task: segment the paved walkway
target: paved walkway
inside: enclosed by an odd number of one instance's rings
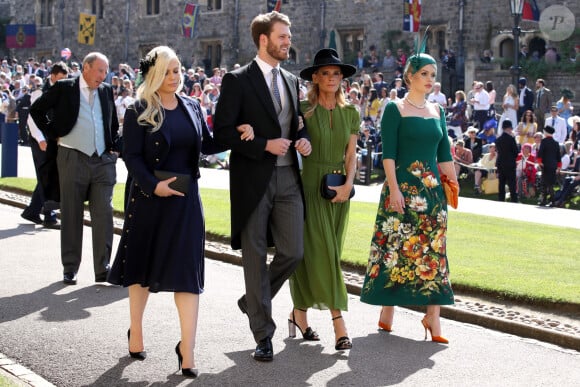
[[[64,286],[61,282],[58,231],[44,229],[19,219],[20,209],[0,204],[0,262],[4,268],[0,288],[0,352],[57,386],[242,386],[259,384],[265,386],[373,386],[400,385],[491,386],[495,385],[528,386],[543,385],[574,386],[580,378],[580,352],[446,318],[442,319],[442,330],[452,343],[448,346],[423,341],[422,314],[405,308],[397,308],[393,334],[377,331],[378,307],[361,303],[356,296],[349,296],[349,311],[343,314],[355,347],[349,352],[335,352],[333,331],[328,311],[312,311],[309,322],[321,335],[320,343],[287,338],[287,317],[292,305],[287,285],[274,300],[273,316],[279,327],[274,338],[275,361],[269,364],[256,363],[250,356],[255,346],[248,327],[247,318],[236,308],[236,300],[243,291],[243,273],[241,267],[213,260],[206,260],[206,291],[201,297],[199,329],[195,356],[201,375],[196,381],[189,381],[176,374],[175,345],[179,339],[178,320],[171,293],[151,294],[145,317],[145,347],[149,354],[145,362],[131,361],[127,353],[128,301],[126,288],[97,285],[93,283],[90,228],[85,228],[83,251],[84,259],[80,269],[78,286]],[[116,235],[114,250],[120,240]]]
[[[5,222],[0,222],[0,241],[2,241],[2,246],[0,249],[2,251],[10,252],[10,257],[23,246],[26,247],[26,252],[17,253],[16,257],[16,262],[25,262],[24,267],[20,267],[22,265],[15,264],[14,266],[2,264],[6,267],[15,267],[19,265],[19,269],[23,269],[23,273],[9,271],[8,276],[15,275],[15,278],[10,278],[11,280],[6,282],[4,286],[0,284],[0,326],[8,327],[8,332],[4,332],[4,329],[0,330],[0,352],[10,355],[8,357],[3,359],[0,353],[0,365],[13,362],[13,364],[4,365],[6,369],[21,373],[24,378],[35,379],[28,382],[35,385],[46,385],[47,382],[32,372],[27,370],[26,368],[22,368],[22,364],[28,364],[30,369],[33,369],[58,385],[78,385],[72,381],[79,382],[79,385],[118,385],[131,384],[138,381],[139,385],[148,385],[147,383],[155,384],[156,379],[158,384],[162,380],[158,380],[159,374],[153,376],[154,372],[150,371],[151,375],[151,378],[144,376],[144,375],[139,378],[135,379],[131,376],[125,378],[125,374],[127,373],[127,369],[123,370],[123,367],[118,370],[111,369],[100,376],[95,376],[94,369],[99,369],[99,365],[91,365],[91,370],[78,369],[78,367],[73,367],[80,375],[70,376],[67,373],[68,370],[64,370],[64,375],[61,375],[61,372],[56,372],[56,376],[54,371],[45,373],[45,362],[40,362],[44,364],[41,366],[33,359],[40,359],[35,356],[30,356],[26,351],[27,347],[25,343],[30,340],[30,346],[36,345],[32,341],[35,337],[40,342],[48,341],[45,351],[41,351],[44,353],[48,350],[47,356],[48,362],[56,362],[56,364],[66,364],[68,368],[68,363],[59,359],[58,354],[60,354],[64,359],[74,355],[67,353],[72,350],[73,354],[76,350],[73,350],[74,345],[69,348],[65,346],[64,348],[59,348],[59,340],[60,336],[58,334],[52,335],[51,334],[43,331],[42,337],[38,337],[39,335],[35,330],[36,328],[32,328],[26,329],[26,332],[32,331],[34,332],[29,339],[26,335],[22,336],[22,332],[19,330],[14,331],[14,326],[20,327],[20,325],[25,324],[26,326],[28,319],[35,318],[41,320],[41,324],[34,324],[37,328],[50,331],[51,330],[61,331],[61,327],[53,325],[56,322],[65,322],[70,320],[67,316],[66,311],[69,309],[61,305],[54,305],[54,310],[51,311],[52,300],[53,301],[57,300],[57,304],[61,304],[57,299],[61,299],[65,302],[84,302],[80,306],[85,310],[84,303],[88,303],[87,308],[88,316],[83,311],[77,319],[84,320],[84,324],[81,324],[79,328],[82,331],[75,333],[75,330],[70,334],[81,340],[86,337],[82,332],[98,334],[102,328],[97,325],[99,325],[99,321],[107,327],[107,333],[109,330],[114,331],[116,326],[125,324],[126,316],[122,318],[121,322],[116,321],[102,320],[93,321],[93,319],[87,317],[94,313],[100,315],[103,313],[107,314],[107,311],[100,311],[100,309],[110,309],[106,303],[102,305],[99,303],[96,305],[91,305],[91,302],[80,300],[78,297],[86,296],[92,294],[91,288],[95,289],[98,294],[101,290],[101,287],[95,287],[89,282],[84,284],[80,283],[78,288],[76,288],[57,286],[60,284],[54,282],[54,278],[59,278],[59,273],[60,268],[58,264],[58,247],[54,245],[58,238],[55,238],[57,232],[52,230],[46,230],[35,228],[34,226],[20,220],[16,213],[11,213],[11,215],[9,210],[7,216],[3,209],[1,218],[5,220]],[[472,213],[478,213],[486,215],[508,217],[514,218],[527,221],[534,221],[539,223],[558,224],[557,222],[550,223],[551,218],[564,216],[568,225],[573,224],[577,221],[577,214],[575,211],[559,209],[548,209],[538,208],[534,206],[527,206],[519,204],[493,202],[474,199],[470,199],[460,198],[460,206],[459,210]],[[367,324],[366,329],[373,329],[376,317],[375,315],[376,311],[371,310],[370,313],[366,312],[366,317],[362,318],[358,311],[360,303],[354,297],[351,301],[351,311],[347,314],[351,317],[346,320],[352,321],[356,321],[356,323],[353,322],[353,326],[349,325],[351,329],[351,335],[355,337],[353,333],[366,328],[359,326]],[[201,186],[215,188],[227,189],[228,176],[227,171],[211,170],[204,170],[202,173],[202,178],[200,184]],[[342,370],[342,366],[337,369],[333,366],[328,367],[323,367],[312,374],[305,375],[309,372],[305,371],[303,376],[298,377],[297,381],[299,382],[304,377],[303,383],[307,381],[315,385],[322,385],[322,384],[318,384],[314,381],[323,382],[323,384],[342,384],[343,380],[318,378],[315,374],[321,373],[326,376],[330,372],[338,372],[338,374],[342,374],[346,371]],[[28,307],[22,308],[25,310],[24,315],[17,311],[15,317],[13,308],[15,307],[14,301],[20,299],[26,304],[30,302],[31,298],[26,302],[26,294],[32,295],[37,293],[37,291],[41,299],[34,304],[42,305],[46,300],[51,301],[46,312],[42,312],[43,308],[36,309],[36,307],[29,311],[26,311]],[[421,379],[415,379],[413,375],[400,379],[395,378],[393,381],[389,377],[382,382],[377,379],[370,377],[364,378],[355,382],[355,379],[347,379],[345,384],[352,384],[367,385],[365,382],[369,383],[368,385],[380,385],[387,384],[387,379],[389,384],[400,384],[413,383],[412,379],[419,383]],[[244,380],[248,381],[252,379],[245,379],[250,376],[244,373],[238,376],[239,372],[235,371],[230,374],[227,378],[215,378],[204,379],[204,381],[208,383],[202,383],[202,385],[219,385],[218,382],[224,385],[241,385],[235,382],[239,379],[240,381]],[[35,267],[35,270],[41,270],[41,272],[33,278],[28,278],[27,276],[29,272],[27,268],[29,265],[37,263],[38,258],[36,256],[38,252],[38,246],[43,245],[43,251],[51,251],[48,255],[50,258],[50,265],[46,266],[42,265],[37,265],[41,267]],[[224,264],[215,263],[212,261],[208,261],[208,276],[207,283],[210,284],[227,284],[226,283],[220,274],[210,274],[213,270],[217,270],[218,273],[225,272],[229,272],[229,266],[221,266]],[[380,192],[380,187],[373,187],[357,186],[357,194],[354,199],[358,200],[372,202],[377,202]],[[34,177],[34,172],[30,173],[31,167],[31,163],[30,158],[25,156],[30,153],[28,148],[21,148],[20,153],[22,155],[19,160],[19,176],[28,177]],[[475,317],[471,316],[466,321],[466,317],[461,317],[462,313],[446,316],[456,321],[464,321],[486,326],[490,326],[489,321],[494,321],[490,318],[485,318],[486,311],[482,310],[480,314],[480,319],[487,319],[488,325],[480,323],[482,321],[468,320]],[[233,320],[239,320],[239,316],[236,316],[236,311],[234,307],[231,311],[231,300],[236,298],[234,294],[229,297],[225,297],[224,304],[229,306],[228,314],[224,314],[226,322]],[[538,380],[542,380],[535,377],[525,378],[521,379],[519,375],[512,375],[506,374],[505,377],[513,377],[513,379],[507,379],[515,382],[507,384],[518,384],[526,382],[531,382],[531,386],[536,383],[540,384],[544,384]],[[353,373],[357,375],[360,370],[360,365],[356,361],[351,364],[350,360],[354,355],[350,355],[344,359],[347,361],[345,363],[347,370],[350,369],[350,373]],[[459,381],[462,378],[456,379],[449,378],[455,373],[452,371],[440,382],[443,383],[455,385],[462,385]],[[71,298],[56,298],[50,297],[50,294],[54,292],[55,295],[64,292],[63,295],[69,291],[73,294],[75,294],[75,289],[79,291],[78,295],[73,296],[75,301]],[[326,314],[322,313],[320,318],[313,317],[313,324],[316,327],[328,325],[326,319]],[[19,292],[11,287],[11,282],[15,280],[21,282],[24,278],[24,285],[26,289],[31,290],[28,292],[25,290]],[[209,361],[210,365],[210,369],[206,371],[214,376],[219,376],[220,373],[215,374],[216,369],[223,367],[223,364],[215,364],[211,361]],[[401,326],[407,315],[414,316],[415,312],[405,309],[401,309],[397,316],[401,315]],[[119,162],[118,181],[124,181],[126,172],[122,163]],[[219,304],[215,305],[213,302],[208,307],[206,312],[211,314],[216,313],[220,315],[223,313],[220,310],[215,310],[216,306],[219,309]],[[530,329],[522,324],[513,323],[509,325],[513,328],[517,328],[515,331],[507,330],[508,332],[512,332],[518,335],[518,328],[521,333],[522,329]],[[210,344],[209,348],[204,348],[201,354],[198,354],[200,360],[206,356],[205,349],[209,349],[212,352],[218,352],[222,353],[223,351],[219,350],[215,350],[216,346],[211,346]],[[326,345],[317,352],[319,356],[329,351],[332,355],[333,350],[331,345]],[[291,307],[287,304],[280,313],[277,314],[277,321],[283,322],[285,317],[284,316],[285,311]],[[490,385],[483,375],[480,375],[482,379],[477,379],[477,375],[474,374],[475,379],[470,380],[479,380],[480,383],[475,382],[475,385]],[[239,285],[244,283],[241,277],[237,277],[242,275],[238,270],[238,274],[234,274],[233,282]],[[275,344],[275,349],[279,348],[288,347],[289,343],[291,345],[293,341],[284,340],[284,342]],[[179,384],[180,380],[171,377],[163,383],[166,384],[175,385]],[[86,262],[83,265],[87,273],[85,280],[87,282],[86,278],[91,278],[90,271],[91,264]],[[159,316],[154,318],[157,324],[163,325],[167,325],[168,321]],[[219,336],[223,334],[218,328],[217,333],[214,328],[204,328],[208,329],[211,335],[215,335]],[[117,316],[120,315],[124,316],[123,312],[127,312],[121,308],[120,310],[115,310],[111,315]],[[22,343],[16,344],[16,347],[12,347],[11,343],[19,337],[23,337]],[[280,385],[274,382],[275,379],[268,379],[266,378],[265,385]],[[417,318],[412,316],[411,320],[416,320],[404,325],[410,327],[417,324]],[[229,345],[233,343],[239,343],[240,339],[239,337],[231,342],[226,341],[223,345],[227,347]],[[115,349],[124,348],[122,340],[116,337],[112,341],[120,341],[116,345],[121,347]],[[215,254],[223,256],[224,255],[223,251],[218,251],[224,247],[217,246]],[[568,359],[570,362],[578,364],[578,356],[573,356],[572,358]],[[244,342],[247,341],[247,333],[244,329],[246,327],[242,325],[243,329],[242,328]],[[565,377],[564,379],[558,379],[561,385],[568,385],[567,380]],[[84,245],[86,249],[90,246],[90,240],[86,240]],[[123,299],[120,299],[126,296],[124,292],[121,298],[115,300],[119,302],[127,302]],[[332,332],[328,332],[328,327],[326,327],[327,333],[325,336],[332,337]],[[529,342],[529,340],[518,338],[514,338],[516,341],[521,340],[524,342]],[[572,353],[578,355],[578,352],[569,352],[565,350],[560,350],[567,354]],[[95,351],[100,357],[101,348],[96,348]],[[85,257],[90,257],[90,251],[85,251]],[[280,370],[276,366],[274,374],[278,374]],[[253,347],[251,342],[246,344],[247,348]],[[406,345],[403,345],[402,352],[407,351]],[[550,211],[550,214],[554,214],[554,216],[546,216],[547,211]],[[45,313],[49,313],[52,317],[47,319]],[[470,325],[455,323],[461,326],[469,327]],[[13,224],[20,224],[17,228],[13,229]],[[385,367],[381,363],[377,363],[377,367]],[[85,234],[90,236],[90,230],[86,230]],[[286,298],[284,305],[288,302],[287,295],[282,298]],[[160,312],[156,306],[154,314]],[[448,336],[452,337],[453,332],[450,330]],[[417,369],[418,374],[423,374],[423,371]],[[116,331],[115,335],[122,337],[123,336]],[[467,343],[459,343],[460,347],[466,345]],[[68,383],[68,377],[72,377],[71,383]],[[226,324],[226,332],[229,328],[230,324]],[[254,363],[250,362],[249,366],[255,367]],[[118,331],[122,332],[123,327],[119,327]],[[215,354],[211,354],[212,359],[215,359]],[[63,315],[58,314],[62,311],[66,312]],[[492,324],[491,326],[495,329],[499,328]],[[49,238],[49,242],[44,241],[48,236]],[[216,269],[212,269],[214,265],[218,265]],[[281,330],[285,326],[281,322]],[[9,359],[16,359],[19,361],[15,362]],[[444,374],[447,370],[440,369]],[[378,353],[382,353],[380,348],[378,348]],[[12,250],[11,246],[18,246]],[[47,258],[43,252],[43,259]],[[497,320],[494,324],[501,324]],[[368,343],[364,339],[360,342]],[[92,308],[98,306],[93,312]],[[312,366],[307,369],[312,371]],[[3,258],[9,255],[3,254]],[[10,290],[3,287],[6,286],[10,288]],[[202,300],[207,299],[203,295]],[[72,317],[73,321],[78,317]],[[368,332],[362,334],[368,336]],[[481,361],[485,361],[485,357],[480,360]],[[467,384],[467,378],[463,381]],[[241,293],[238,289],[236,294]],[[174,337],[176,331],[172,332]],[[465,340],[469,342],[472,338]],[[498,379],[497,382],[500,383],[501,379]],[[295,385],[305,385],[300,383],[299,383]],[[315,316],[321,313],[314,313]],[[392,355],[392,352],[385,355]],[[34,235],[34,239],[30,239],[30,238]],[[1,263],[5,259],[0,259]],[[213,297],[211,301],[216,301]],[[89,383],[89,379],[94,381]],[[287,290],[282,291],[286,294]],[[32,289],[38,289],[36,292]],[[8,308],[3,307],[6,304]],[[446,326],[446,335],[448,331]],[[355,339],[355,342],[361,339]],[[545,354],[541,357],[551,354]],[[287,376],[291,378],[292,374]],[[233,313],[232,317],[228,316]],[[448,322],[453,325],[452,321]],[[295,380],[293,379],[284,379],[287,380]],[[48,279],[48,283],[46,283],[46,279]],[[15,288],[19,288],[19,286],[15,286]],[[54,290],[50,290],[50,288],[54,288]],[[400,320],[398,316],[396,320]],[[366,320],[366,324],[362,322]],[[203,325],[201,321],[199,325]],[[397,328],[397,330],[397,336],[399,333]],[[284,337],[283,333],[280,337]],[[154,341],[158,341],[156,337]],[[497,348],[492,346],[489,348]],[[284,360],[287,356],[283,356]],[[118,362],[122,362],[120,358]],[[345,375],[349,375],[348,371]],[[271,380],[269,384],[267,380]],[[159,345],[159,342],[154,344]],[[355,354],[355,351],[350,352]],[[292,386],[292,383],[287,384]],[[72,301],[65,301],[69,299]],[[377,338],[381,337],[379,334]],[[373,349],[371,352],[375,353]],[[278,355],[277,359],[281,357]],[[48,290],[47,293],[44,289]],[[205,329],[200,327],[201,330]],[[167,352],[165,347],[164,351]],[[31,242],[25,242],[29,240]],[[106,291],[108,292],[108,286]],[[9,297],[8,294],[12,294]],[[324,328],[318,328],[321,330]],[[399,347],[396,344],[395,347]],[[199,351],[199,345],[198,347],[198,353]],[[285,353],[288,351],[282,351]],[[354,368],[351,366],[357,366]],[[574,373],[569,375],[575,375]],[[542,343],[540,346],[543,347]],[[171,315],[171,310],[169,312]],[[305,346],[300,346],[301,348]],[[510,351],[506,348],[508,352]],[[91,364],[93,364],[91,359]],[[57,288],[62,290],[55,289]]]

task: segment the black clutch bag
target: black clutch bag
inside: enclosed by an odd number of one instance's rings
[[[346,184],[346,176],[342,174],[336,173],[329,174],[325,174],[322,179],[321,184],[321,193],[322,197],[326,199],[331,200],[336,196],[336,191],[332,189],[329,189],[329,186],[340,186]],[[355,193],[355,190],[353,186],[350,193],[349,199],[353,197]]]
[[[191,176],[187,174],[176,173],[170,171],[154,170],[154,176],[161,180],[165,180],[176,176],[176,180],[169,184],[169,187],[184,194],[187,194],[189,188]]]

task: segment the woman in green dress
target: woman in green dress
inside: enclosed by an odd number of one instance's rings
[[[447,175],[448,179],[457,182],[450,149],[443,110],[435,103],[426,102],[425,95],[431,91],[437,72],[435,60],[420,49],[410,57],[404,72],[404,78],[409,90],[406,98],[387,104],[381,123],[381,132],[383,148],[383,163],[386,176],[378,208],[365,280],[361,294],[361,302],[382,306],[378,327],[391,332],[395,305],[427,305],[427,312],[422,321],[426,337],[429,330],[433,341],[447,344],[448,340],[441,336],[440,316],[440,305],[453,304],[454,300],[450,281],[446,251],[447,217],[447,202],[441,183],[440,173]]]
[[[312,153],[303,160],[302,178],[305,197],[306,218],[304,230],[304,259],[290,279],[290,287],[294,308],[289,318],[290,337],[294,337],[296,328],[300,330],[305,340],[319,340],[318,335],[307,325],[307,308],[330,309],[335,332],[335,349],[346,350],[352,347],[341,312],[347,309],[347,294],[340,265],[340,261],[348,218],[350,193],[353,186],[356,164],[356,141],[360,122],[358,113],[354,106],[347,103],[341,86],[342,79],[353,75],[357,69],[341,62],[336,51],[332,49],[321,49],[315,56],[313,65],[301,71],[300,77],[313,83],[307,95],[307,100],[302,101],[301,107],[311,139]],[[329,188],[336,190],[336,196],[331,200],[322,198],[320,188],[323,175],[335,172],[346,174],[346,184]]]

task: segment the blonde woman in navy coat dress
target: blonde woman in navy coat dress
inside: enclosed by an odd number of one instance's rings
[[[142,320],[149,293],[164,291],[173,292],[181,326],[181,338],[175,349],[182,374],[187,377],[196,377],[198,373],[194,362],[194,351],[199,301],[199,294],[203,292],[204,282],[204,221],[197,180],[199,176],[198,162],[200,153],[211,154],[225,151],[224,147],[215,142],[204,120],[199,103],[195,99],[178,95],[183,85],[180,61],[173,50],[161,45],[151,50],[139,65],[144,80],[137,90],[137,102],[126,111],[124,122],[124,158],[130,177],[130,184],[125,212],[124,228],[117,255],[108,279],[111,283],[128,287],[130,308],[129,353],[133,359],[145,360]],[[170,187],[177,177],[160,180],[154,174],[155,170],[170,171],[177,174],[189,176],[188,188],[185,194]],[[248,130],[240,135],[244,139],[253,139],[253,131]]]

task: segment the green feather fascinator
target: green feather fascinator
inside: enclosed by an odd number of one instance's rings
[[[431,64],[436,66],[437,64],[435,59],[431,56],[425,53],[426,46],[427,40],[427,34],[429,27],[427,27],[424,34],[422,39],[417,35],[414,43],[415,53],[411,56],[408,59],[405,71],[409,70],[411,74],[415,74],[420,69],[426,65]]]

